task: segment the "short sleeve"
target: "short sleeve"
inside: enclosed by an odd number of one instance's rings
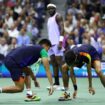
[[[48,53],[47,52],[45,49],[42,49],[40,53],[41,57],[41,58],[46,57],[47,58],[48,57]]]

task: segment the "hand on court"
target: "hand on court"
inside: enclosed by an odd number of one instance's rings
[[[49,90],[49,95],[52,95],[54,91],[54,89],[52,85]]]
[[[74,91],[73,96],[73,98],[76,98],[77,96],[77,91]]]
[[[34,81],[35,87],[40,87],[39,83],[36,81]]]
[[[95,92],[94,88],[90,87],[89,88],[89,93],[93,95],[95,94]]]

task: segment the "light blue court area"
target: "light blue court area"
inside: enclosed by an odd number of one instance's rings
[[[47,92],[46,86],[48,86],[49,85],[47,79],[45,78],[38,78],[38,80],[40,84],[40,89],[35,88],[33,84],[32,83],[32,88],[33,92],[40,96],[41,97],[41,101],[37,102],[26,102],[24,101],[25,95],[25,89],[24,92],[15,94],[1,94],[0,92],[0,105],[105,105],[105,89],[101,84],[98,78],[94,78],[93,81],[93,85],[96,91],[96,93],[93,97],[92,95],[88,93],[88,85],[87,78],[77,78],[78,88],[78,95],[77,99],[74,99],[70,101],[60,102],[58,101],[58,97],[60,97],[62,93],[61,91],[55,91],[53,95],[51,96],[48,95],[48,90]],[[13,85],[13,83],[10,78],[0,78],[0,87]],[[70,83],[70,88],[71,95],[72,97],[73,89],[71,84],[71,80]],[[60,83],[62,84],[62,79]]]

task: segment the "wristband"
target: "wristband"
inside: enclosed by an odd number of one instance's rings
[[[60,36],[60,37],[59,41],[62,42],[63,42],[64,36]]]
[[[77,91],[77,85],[73,85],[75,91]]]

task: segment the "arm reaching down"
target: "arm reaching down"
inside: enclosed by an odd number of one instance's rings
[[[83,60],[84,58],[84,61],[87,65],[88,78],[89,86],[89,94],[90,92],[93,96],[95,93],[95,91],[92,85],[92,80],[91,67],[91,55],[88,53],[80,52],[80,54],[82,58]]]
[[[54,91],[53,86],[52,73],[51,75],[50,68],[48,58],[42,58],[42,61],[45,68],[48,79],[51,87],[50,87],[49,91],[49,95],[52,95],[53,91]]]
[[[50,67],[48,57],[47,51],[44,49],[42,49],[40,55],[41,53],[42,62],[45,68],[48,79],[50,84],[49,95],[53,95],[51,94],[54,92],[53,85],[52,75],[50,71]]]
[[[88,63],[87,66],[88,77],[89,85],[89,93],[93,95],[95,94],[95,91],[93,87],[92,86],[92,80],[91,67],[91,63]]]
[[[76,78],[74,72],[74,68],[73,67],[69,67],[70,71],[70,74],[73,85],[74,89],[73,98],[76,98],[77,96],[77,87]]]

